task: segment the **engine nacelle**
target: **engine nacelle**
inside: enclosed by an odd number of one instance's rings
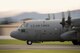
[[[62,34],[61,33],[61,38],[64,40],[76,40],[77,39],[77,35],[75,31],[73,30],[74,31],[69,31]]]

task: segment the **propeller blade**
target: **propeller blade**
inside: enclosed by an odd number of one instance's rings
[[[60,25],[61,23],[64,28],[65,24],[64,12],[62,12],[62,23],[61,21]]]
[[[70,11],[68,11],[68,18],[66,22],[70,27],[71,24],[71,18]]]

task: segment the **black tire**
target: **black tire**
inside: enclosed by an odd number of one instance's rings
[[[80,45],[80,41],[78,41],[78,45]]]
[[[80,42],[77,44],[80,45]]]
[[[27,41],[27,45],[32,45],[32,41]]]
[[[74,45],[78,45],[78,41],[77,40],[73,40],[72,42]]]

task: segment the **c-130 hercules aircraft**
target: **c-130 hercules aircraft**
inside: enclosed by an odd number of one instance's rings
[[[62,41],[60,42],[69,41],[73,41],[71,42],[75,45],[80,45],[80,18],[78,19],[71,19],[70,12],[68,14],[68,18],[69,19],[65,20],[64,13],[61,15],[63,15],[61,20],[55,20],[57,19],[51,20],[31,20],[24,23],[15,31],[12,31],[10,35],[11,37],[21,40],[27,41],[27,44],[30,45],[34,42],[38,42],[49,41]]]

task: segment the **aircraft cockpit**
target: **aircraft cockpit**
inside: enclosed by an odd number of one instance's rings
[[[18,31],[23,32],[25,32],[26,29],[25,28],[27,27],[27,23],[23,23],[18,29]]]

